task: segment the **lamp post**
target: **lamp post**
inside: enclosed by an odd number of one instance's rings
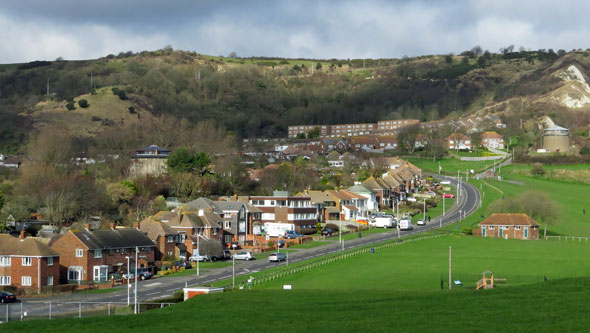
[[[130,275],[130,257],[128,256],[124,257],[127,259],[127,270],[128,268],[127,277],[127,304],[129,307],[130,303]]]
[[[134,291],[134,313],[137,314],[137,287],[138,259],[138,248],[136,245],[135,267],[135,272],[134,277],[135,279],[134,284],[135,282]]]
[[[200,274],[199,275],[200,270],[199,272],[200,250],[199,243],[200,235],[198,231],[197,236],[197,256],[196,265],[197,271],[196,275],[199,276]]]
[[[443,191],[443,216],[445,216],[445,194]]]
[[[459,227],[461,220],[462,215],[460,214],[462,214],[462,210],[459,210],[459,218],[457,222],[457,232],[459,231]]]
[[[423,213],[424,217],[423,217],[425,222],[426,222],[425,207],[426,207],[425,204],[425,198],[423,198]]]

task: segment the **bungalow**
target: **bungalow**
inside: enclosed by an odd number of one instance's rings
[[[66,234],[57,235],[50,240],[49,247],[61,255],[60,264],[60,278],[62,283],[67,283],[73,281],[93,281],[97,282],[108,281],[110,274],[124,272],[128,256],[134,259],[136,252],[139,258],[138,266],[143,267],[150,267],[155,260],[155,245],[144,233],[137,229],[116,229],[113,223],[110,230],[91,230],[87,224],[85,230],[69,230]]]
[[[486,219],[479,223],[479,228],[473,229],[474,236],[489,237],[512,239],[528,239],[539,240],[539,224],[534,220],[525,214],[501,213],[494,213]]]
[[[494,131],[486,131],[480,135],[481,141],[481,145],[486,148],[500,149],[504,149],[504,144],[503,137],[498,133]]]
[[[0,288],[3,286],[9,286],[26,289],[33,288],[39,290],[43,287],[53,286],[59,284],[60,276],[60,254],[35,238],[25,238],[25,231],[21,231],[19,239],[6,234],[0,234]]]

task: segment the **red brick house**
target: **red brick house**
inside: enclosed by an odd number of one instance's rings
[[[294,224],[297,230],[302,232],[306,229],[315,228],[317,221],[317,208],[313,206],[309,196],[290,196],[288,192],[276,191],[273,196],[253,196],[249,197],[249,204],[257,208],[261,211],[261,223],[272,222],[277,222],[290,223]]]
[[[61,255],[60,264],[60,278],[62,283],[88,281],[100,282],[109,280],[109,274],[127,272],[127,256],[131,257],[130,263],[134,263],[137,248],[139,258],[138,267],[149,267],[155,260],[155,245],[144,233],[137,229],[114,229],[114,224],[111,230],[93,230],[69,231],[62,235],[58,235],[50,241],[50,248]]]
[[[4,286],[9,286],[26,289],[35,289],[39,290],[43,287],[51,286],[59,284],[60,278],[60,254],[50,248],[45,244],[33,238],[26,238],[23,230],[20,237],[16,238],[9,235],[0,234],[0,290]]]
[[[479,224],[479,228],[475,228],[473,231],[474,236],[513,239],[526,239],[539,240],[539,224],[534,220],[525,214],[501,213],[494,213]]]

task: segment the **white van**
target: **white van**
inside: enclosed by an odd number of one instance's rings
[[[410,219],[402,219],[401,221],[400,219],[399,226],[400,230],[413,230],[413,226]]]
[[[372,221],[371,225],[375,227],[390,228],[392,228],[396,226],[394,222],[394,220],[392,216],[388,215],[378,215],[373,218]]]
[[[264,229],[266,233],[267,236],[273,237],[284,236],[287,231],[294,231],[295,229],[295,225],[291,223],[278,223],[266,222],[268,223],[264,223]]]

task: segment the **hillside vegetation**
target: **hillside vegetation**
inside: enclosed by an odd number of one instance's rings
[[[3,150],[13,150],[31,126],[52,126],[73,120],[79,135],[93,135],[104,127],[132,124],[127,107],[132,106],[142,115],[170,115],[196,123],[210,118],[240,137],[269,136],[285,136],[288,125],[374,122],[383,119],[414,118],[424,121],[458,117],[463,115],[495,113],[503,116],[509,124],[548,114],[561,125],[584,129],[590,118],[583,110],[590,101],[590,89],[584,80],[590,60],[587,52],[524,51],[496,54],[468,51],[459,56],[427,56],[399,59],[373,59],[331,60],[255,58],[239,59],[204,56],[196,53],[165,49],[152,52],[124,53],[87,61],[40,61],[23,64],[0,65],[0,116],[5,120],[0,128]],[[65,108],[67,101],[87,99],[90,105],[88,109],[69,111]],[[119,100],[99,96],[113,88],[124,90],[125,96]],[[572,122],[572,111],[576,116],[576,123]]]

